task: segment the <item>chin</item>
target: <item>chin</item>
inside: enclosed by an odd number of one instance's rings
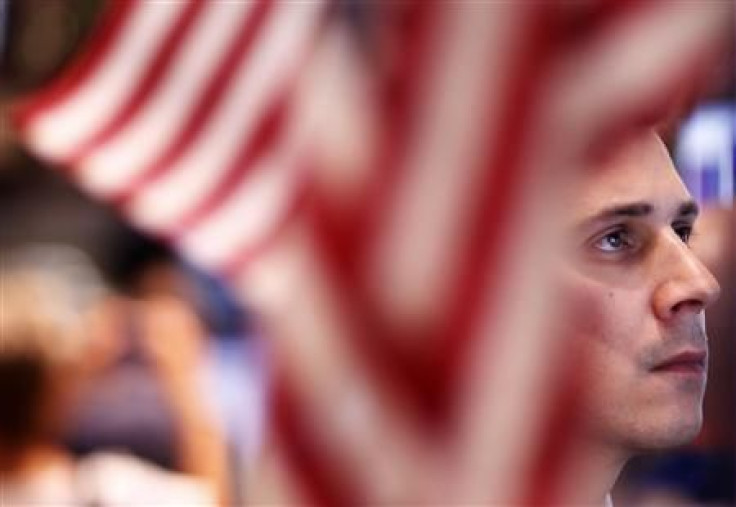
[[[639,428],[629,443],[631,448],[639,452],[646,451],[659,451],[685,445],[693,441],[699,435],[702,425],[702,410],[699,409],[690,413],[680,412],[665,420],[653,421],[644,428]]]

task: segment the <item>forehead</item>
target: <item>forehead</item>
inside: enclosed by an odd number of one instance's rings
[[[665,146],[654,133],[645,133],[626,143],[604,161],[586,169],[578,182],[576,198],[572,200],[571,210],[573,217],[582,219],[602,208],[634,202],[648,202],[656,208],[669,208],[689,199],[689,194],[677,174]]]

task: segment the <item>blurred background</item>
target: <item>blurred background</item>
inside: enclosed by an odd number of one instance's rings
[[[53,414],[55,439],[73,456],[90,457],[105,451],[133,455],[164,470],[183,472],[213,484],[228,504],[238,504],[245,467],[261,444],[267,361],[254,336],[249,317],[220,282],[184,262],[163,245],[145,237],[125,224],[113,211],[89,199],[57,172],[37,161],[17,145],[7,123],[7,102],[42,86],[72,57],[95,21],[104,3],[97,0],[67,1],[34,0],[17,2],[0,2],[0,52],[2,56],[0,86],[0,249],[3,265],[13,271],[31,269],[53,274],[53,280],[61,279],[68,292],[85,294],[83,308],[89,341],[76,366],[85,373],[74,385],[74,396],[64,397],[65,408]],[[200,465],[187,462],[187,452],[196,447]],[[183,375],[196,380],[190,384],[176,380]],[[201,435],[205,430],[212,435],[208,442]],[[53,378],[50,383],[65,382],[62,378]]]
[[[71,455],[83,457],[110,450],[123,451],[164,469],[191,475],[209,483],[219,496],[237,504],[242,496],[242,479],[262,442],[268,361],[247,313],[221,283],[180,259],[165,247],[129,228],[109,209],[90,200],[60,174],[31,157],[15,141],[7,119],[7,103],[42,86],[73,56],[99,15],[101,0],[25,0],[0,3],[0,248],[4,265],[38,268],[53,273],[82,304],[90,335],[87,349],[79,354],[79,370],[84,372],[64,410],[54,416],[59,445]],[[727,55],[705,83],[699,104],[688,104],[666,129],[666,137],[682,177],[705,210],[694,246],[722,284],[723,296],[710,313],[711,371],[705,406],[705,426],[699,440],[687,448],[639,459],[629,465],[614,497],[620,505],[734,505],[736,384],[734,373],[734,279],[736,226],[733,217],[736,140],[734,132],[734,55]],[[188,449],[195,444],[209,450],[210,462],[200,469],[186,461]],[[210,440],[195,442],[206,426]],[[180,380],[181,375],[197,378],[190,386]],[[191,412],[201,413],[203,421],[191,421]]]

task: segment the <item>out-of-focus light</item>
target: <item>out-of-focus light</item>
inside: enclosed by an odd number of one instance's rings
[[[680,132],[675,155],[679,171],[694,198],[703,203],[720,205],[730,207],[734,196],[734,170],[733,161],[736,138],[734,132],[734,104],[728,102],[710,105],[700,108],[686,121]]]

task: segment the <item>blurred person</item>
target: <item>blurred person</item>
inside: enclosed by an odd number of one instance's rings
[[[96,304],[93,345],[99,349],[95,357],[94,379],[82,393],[72,421],[67,441],[71,448],[80,453],[86,453],[101,447],[119,447],[167,468],[176,468],[175,443],[176,423],[172,408],[167,403],[165,390],[156,374],[156,366],[146,352],[144,324],[148,300],[163,296],[177,297],[179,290],[175,291],[152,293],[136,290],[136,286],[152,264],[156,268],[162,255],[162,248],[156,243],[145,241],[142,245],[128,238],[140,238],[124,229],[124,233],[113,237],[112,249],[114,257],[105,271],[115,292]],[[187,305],[178,305],[177,316],[170,319],[175,322],[184,319],[187,324],[170,332],[188,334],[180,340],[201,340],[202,329],[197,320],[190,315]],[[136,405],[137,411],[128,410],[131,403]],[[196,378],[198,370],[190,372]]]
[[[94,381],[81,397],[68,440],[73,449],[83,453],[102,447],[121,447],[167,468],[177,469],[186,460],[227,489],[231,500],[237,503],[240,452],[245,445],[253,445],[257,438],[252,426],[258,421],[263,402],[250,394],[262,394],[263,389],[259,382],[246,348],[238,346],[244,339],[241,334],[221,337],[223,329],[239,333],[237,318],[223,319],[219,315],[228,313],[221,300],[213,297],[202,275],[185,265],[164,245],[136,234],[122,236],[117,249],[119,256],[111,270],[111,280],[120,293],[106,299],[98,306],[96,314],[95,343],[104,348],[94,375]],[[186,458],[188,442],[198,442],[198,448],[214,449],[209,458],[192,453]],[[186,435],[192,425],[183,428],[180,419],[194,420],[190,414],[196,414],[200,427]],[[180,371],[186,384],[169,382]],[[155,353],[159,344],[166,344],[169,352]],[[170,362],[169,373],[161,376],[160,368]],[[137,410],[129,411],[130,403],[136,404]]]
[[[664,145],[652,131],[633,138],[583,174],[566,211],[568,243],[573,248],[560,269],[562,285],[573,301],[583,301],[586,311],[577,314],[569,329],[583,344],[588,372],[580,433],[576,433],[575,464],[570,470],[571,497],[587,505],[610,501],[609,493],[627,460],[640,453],[666,449],[688,443],[697,436],[702,424],[702,406],[709,358],[703,310],[718,297],[719,284],[689,246],[699,209],[678,177]],[[583,470],[585,482],[574,479]]]
[[[216,489],[220,504],[227,504],[230,490],[226,447],[222,428],[205,393],[201,382],[206,354],[205,333],[199,320],[186,303],[174,297],[162,295],[139,299],[116,295],[107,298],[93,311],[91,329],[104,351],[100,354],[93,380],[104,382],[108,373],[109,392],[119,388],[125,389],[123,383],[137,373],[139,384],[142,371],[151,376],[143,379],[144,389],[155,390],[158,394],[159,407],[144,406],[146,402],[157,402],[134,385],[127,402],[140,403],[139,410],[166,410],[170,419],[168,429],[172,432],[167,443],[172,446],[173,468],[204,479]],[[109,403],[97,396],[97,400],[115,415],[128,409],[124,395]],[[129,418],[132,431],[146,432],[146,424],[136,426],[136,421]],[[140,435],[144,442],[150,444],[151,436]],[[127,371],[121,361],[131,367]],[[98,426],[105,419],[97,419]]]
[[[0,395],[2,406],[14,408],[0,412],[0,471],[2,475],[3,502],[10,505],[28,504],[81,505],[139,504],[214,505],[218,496],[221,504],[225,501],[210,471],[213,458],[217,458],[217,446],[212,444],[212,432],[197,413],[186,371],[196,351],[195,343],[178,340],[175,347],[164,338],[147,344],[148,353],[156,358],[157,370],[177,409],[181,422],[180,450],[182,471],[192,472],[190,476],[168,472],[129,455],[114,453],[96,453],[82,459],[75,459],[60,443],[68,410],[72,408],[74,393],[86,382],[85,357],[91,352],[86,320],[69,303],[73,289],[41,270],[17,266],[3,269],[3,318],[0,323],[4,345],[0,349]],[[171,314],[159,306],[145,322],[151,329],[161,326]]]

